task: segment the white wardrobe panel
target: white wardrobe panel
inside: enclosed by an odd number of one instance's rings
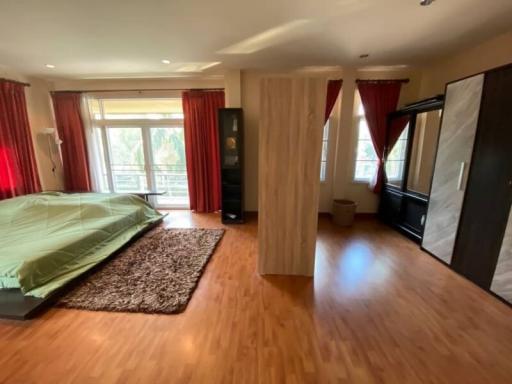
[[[480,74],[448,85],[446,93],[439,142],[425,227],[422,244],[423,248],[447,263],[451,261],[464,195],[465,184],[469,169],[478,121],[479,111],[484,80],[484,75]]]
[[[503,241],[491,287],[491,290],[506,300],[512,303],[512,209],[511,209],[507,226]]]

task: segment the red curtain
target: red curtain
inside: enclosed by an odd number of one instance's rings
[[[63,140],[61,147],[63,164],[64,182],[66,191],[81,192],[91,191],[91,186],[85,136],[83,121],[82,122],[80,105],[81,99],[81,94],[77,92],[53,92],[52,97],[57,128],[59,133],[59,137]]]
[[[217,111],[225,105],[224,91],[185,91],[182,96],[183,102],[187,174],[191,209],[197,212],[213,212],[221,209],[220,161],[218,134],[218,124]]]
[[[401,85],[402,81],[358,81],[358,88],[362,102],[365,111],[365,115],[372,140],[378,159],[377,171],[375,176],[370,185],[375,193],[379,193],[382,187],[383,169],[383,159],[387,133],[387,120],[388,114],[396,110],[400,93]]]
[[[327,92],[326,103],[325,116],[324,125],[329,118],[333,108],[341,89],[342,85],[342,80],[328,80]]]
[[[409,123],[410,117],[409,115],[405,115],[400,117],[392,119],[390,123],[388,135],[388,145],[390,151],[392,149],[407,125]]]
[[[20,195],[40,192],[41,188],[34,151],[27,111],[24,88],[23,84],[5,80],[0,80],[0,200]]]

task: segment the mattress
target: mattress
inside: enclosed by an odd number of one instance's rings
[[[135,236],[153,224],[161,220],[163,216],[155,210],[141,198],[133,195],[88,193],[74,194],[67,194],[55,192],[47,192],[18,197],[0,201],[0,289],[13,288],[20,288],[23,294],[43,298],[73,279],[95,266],[131,240]]]

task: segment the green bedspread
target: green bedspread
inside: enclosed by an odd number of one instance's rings
[[[0,288],[20,288],[24,294],[39,297],[44,297],[71,280],[99,263],[124,245],[137,234],[153,223],[161,220],[162,216],[148,205],[143,199],[132,195],[85,193],[81,194],[66,194],[54,192],[47,192],[8,199],[0,202]]]

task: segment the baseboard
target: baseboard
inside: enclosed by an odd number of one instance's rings
[[[358,219],[376,219],[378,215],[376,214],[378,213],[373,213],[365,212],[357,213],[356,211],[355,218]]]
[[[377,213],[370,213],[363,212],[359,213],[356,213],[355,216],[356,219],[376,219],[377,217]],[[245,211],[245,214],[247,218],[257,218],[258,216],[258,211]],[[332,218],[332,214],[328,212],[319,212],[318,215],[319,218]]]
[[[257,218],[258,216],[258,212],[256,211],[244,211],[244,214],[245,218],[249,219],[250,218]]]

